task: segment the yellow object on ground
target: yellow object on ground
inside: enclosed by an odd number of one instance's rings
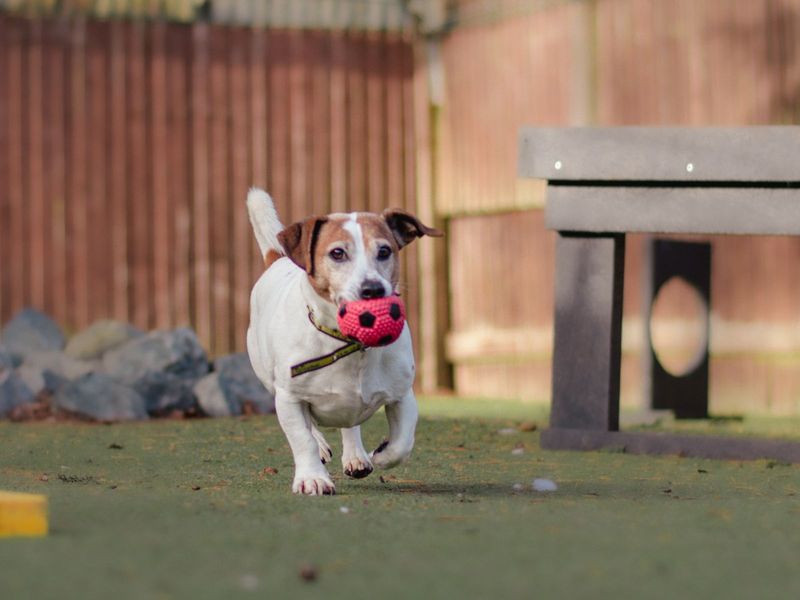
[[[43,495],[0,491],[0,538],[20,536],[35,537],[48,535],[47,498]]]

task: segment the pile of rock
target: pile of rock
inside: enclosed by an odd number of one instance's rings
[[[50,317],[34,309],[24,309],[0,330],[0,417],[21,420],[69,416],[107,422],[169,416],[223,416],[274,412],[274,400],[257,378],[245,353],[224,356],[210,362],[194,331],[187,328],[145,333],[128,324],[110,320],[99,321],[67,340],[59,327]]]

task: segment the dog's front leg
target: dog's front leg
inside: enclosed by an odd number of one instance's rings
[[[400,401],[386,405],[385,410],[389,426],[389,437],[388,442],[383,442],[371,455],[373,464],[379,468],[391,468],[403,462],[410,456],[414,443],[414,437],[418,414],[416,399],[411,389]]]
[[[368,476],[373,470],[373,466],[365,449],[362,442],[360,430],[360,426],[356,426],[351,428],[345,428],[341,429],[343,445],[342,463],[344,474],[352,478],[362,478]]]
[[[320,460],[319,446],[311,431],[304,413],[306,409],[303,403],[282,390],[278,389],[276,393],[276,411],[279,422],[286,436],[292,451],[295,465],[295,472],[292,490],[295,494],[318,495],[335,494],[335,487],[327,471]]]

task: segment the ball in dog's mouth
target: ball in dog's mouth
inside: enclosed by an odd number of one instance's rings
[[[405,309],[402,299],[398,296],[390,296],[381,298],[360,300],[344,303],[338,308],[337,319],[341,333],[369,347],[386,346],[397,340],[402,332],[405,321]]]

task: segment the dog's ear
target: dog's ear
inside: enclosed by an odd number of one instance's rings
[[[442,237],[444,233],[437,229],[426,226],[416,216],[399,209],[387,209],[383,211],[382,215],[386,223],[392,232],[399,248],[406,246],[417,238],[426,235],[434,237]]]
[[[314,276],[314,254],[317,240],[322,226],[327,221],[327,217],[310,217],[302,221],[294,223],[278,233],[277,237],[288,257],[296,264],[306,271],[310,276]]]

